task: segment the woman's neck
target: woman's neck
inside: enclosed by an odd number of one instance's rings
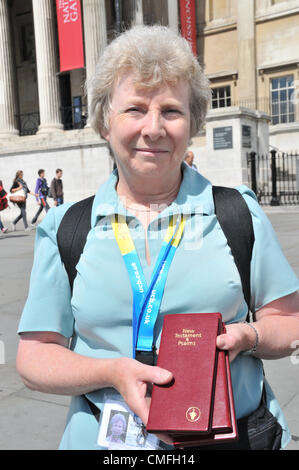
[[[181,172],[173,180],[165,182],[158,182],[154,180],[147,182],[143,180],[134,181],[132,178],[129,182],[120,173],[116,190],[121,200],[125,207],[129,208],[149,210],[154,210],[160,206],[163,207],[170,205],[176,198],[180,187],[182,177]]]
[[[119,178],[116,190],[121,201],[125,208],[136,217],[137,217],[143,226],[145,231],[145,249],[147,262],[150,266],[151,260],[147,236],[147,230],[150,223],[169,205],[176,199],[180,186],[182,178],[182,174],[180,170],[175,178],[166,182],[153,179],[149,182],[148,180],[139,178],[134,181],[134,178],[126,179],[119,171]]]

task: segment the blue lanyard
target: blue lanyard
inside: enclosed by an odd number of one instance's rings
[[[124,216],[116,215],[112,223],[115,237],[127,268],[133,292],[133,357],[135,358],[136,349],[143,351],[152,351],[153,345],[154,328],[159,311],[170,266],[184,230],[185,222],[185,217],[180,215],[175,218],[172,216],[155,266],[149,288],[147,285],[138,255],[133,242]]]

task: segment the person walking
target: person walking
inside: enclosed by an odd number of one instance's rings
[[[26,206],[26,202],[28,195],[29,194],[33,196],[36,196],[36,194],[30,191],[26,183],[23,178],[23,172],[22,170],[18,170],[11,186],[10,191],[12,194],[22,189],[23,189],[25,196],[25,200],[21,202],[14,202],[20,209],[20,213],[18,217],[16,217],[12,223],[12,230],[15,231],[16,229],[16,224],[17,224],[19,220],[23,219],[24,227],[25,227],[25,231],[29,231],[32,229],[28,226],[27,219]]]
[[[50,190],[50,192],[54,200],[54,206],[58,206],[64,203],[63,183],[61,177],[62,179],[62,170],[58,168],[57,170],[56,168],[56,177],[54,177],[51,183]]]
[[[39,208],[31,222],[32,227],[33,225],[34,227],[36,223],[39,216],[43,210],[44,208],[47,213],[50,208],[50,207],[47,201],[47,197],[49,190],[45,176],[45,170],[41,168],[38,172],[39,177],[38,178],[36,182],[35,192],[36,194],[37,203],[39,204]]]
[[[0,211],[5,210],[8,206],[7,194],[3,187],[3,184],[1,179],[0,181]],[[8,230],[8,228],[4,227],[0,217],[0,229],[2,233],[6,233]]]

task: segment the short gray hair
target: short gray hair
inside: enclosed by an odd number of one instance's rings
[[[141,88],[147,88],[151,89],[158,88],[163,84],[176,85],[180,78],[190,84],[190,102],[191,124],[190,138],[196,135],[204,123],[211,97],[209,82],[186,40],[165,26],[136,26],[120,35],[107,46],[98,60],[94,76],[85,84],[89,95],[89,120],[92,127],[96,132],[100,133],[105,130],[109,130],[109,114],[113,87],[119,77],[124,74],[130,72],[134,73],[134,84]]]

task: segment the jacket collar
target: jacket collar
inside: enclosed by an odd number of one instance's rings
[[[182,165],[183,176],[180,188],[177,197],[170,206],[160,213],[159,218],[168,217],[173,214],[183,213],[184,214],[197,214],[210,215],[214,214],[214,206],[212,194],[212,186],[210,182],[199,173],[191,168],[184,162]],[[122,214],[128,216],[130,215],[121,202],[116,191],[116,186],[118,179],[118,173],[116,168],[112,173],[107,181],[101,185],[95,196],[92,209],[91,222],[93,228],[97,223],[99,218],[115,214]]]

